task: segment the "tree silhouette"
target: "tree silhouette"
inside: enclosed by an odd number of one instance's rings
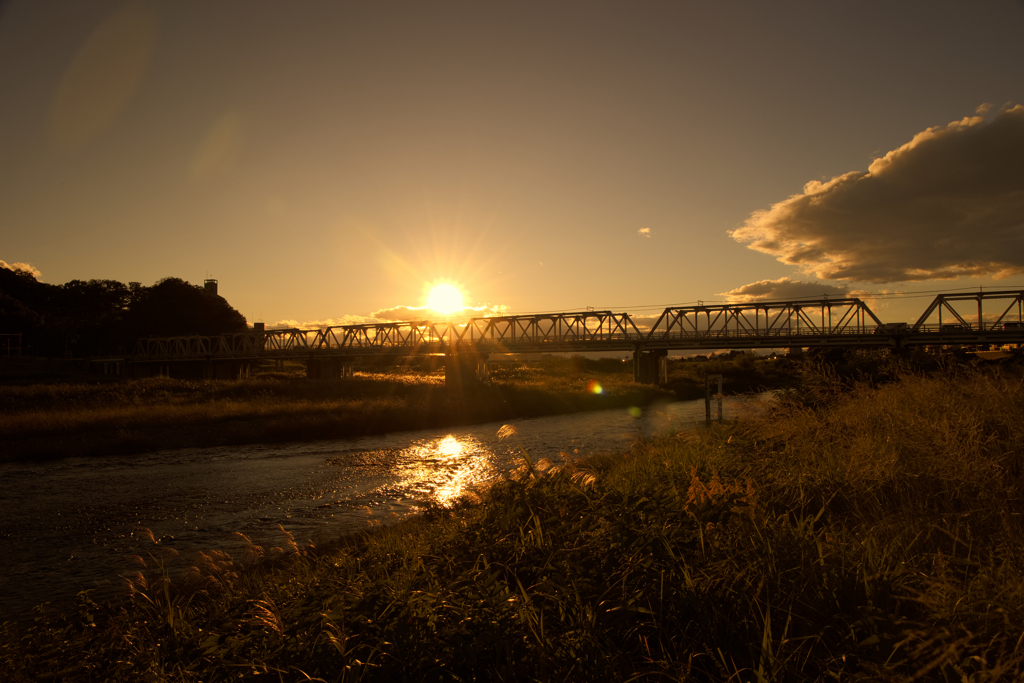
[[[248,327],[245,318],[222,297],[208,292],[179,278],[168,277],[161,280],[150,288],[129,288],[129,303],[125,321],[126,330],[134,337],[155,337],[197,335],[209,336],[242,331]]]
[[[73,280],[62,285],[56,297],[56,314],[58,318],[54,322],[71,331],[88,334],[112,334],[120,328],[129,303],[129,288],[120,282],[112,280],[94,280],[89,281]]]
[[[60,356],[84,356],[122,352],[136,339],[147,337],[198,335],[210,336],[247,330],[246,319],[223,298],[178,278],[165,278],[148,288],[135,281],[127,285],[113,280],[73,280],[59,286],[38,282],[30,272],[0,268],[0,334],[24,334],[23,345],[27,355]]]
[[[45,323],[47,314],[51,309],[56,287],[38,282],[32,274],[26,271],[0,268],[0,333],[30,333]]]

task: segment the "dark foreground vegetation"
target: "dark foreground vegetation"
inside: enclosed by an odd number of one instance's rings
[[[845,379],[827,364],[804,372],[804,391],[789,393],[767,414],[736,424],[637,442],[626,455],[534,462],[524,453],[521,471],[451,509],[316,548],[300,546],[284,533],[280,549],[250,546],[244,558],[213,551],[198,555],[183,576],[168,576],[162,567],[173,551],[158,544],[125,575],[132,595],[124,605],[100,606],[83,594],[78,610],[40,615],[33,625],[8,626],[0,635],[0,665],[9,680],[202,681],[242,680],[293,681],[526,681],[686,680],[699,681],[1012,681],[1024,677],[1024,379],[1019,367],[977,368],[952,364],[934,373],[890,371],[885,381]]]

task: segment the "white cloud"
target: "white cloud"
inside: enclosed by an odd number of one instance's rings
[[[38,281],[41,277],[41,272],[33,266],[27,263],[21,262],[17,262],[10,264],[0,259],[0,268],[2,268],[14,271],[22,271],[31,274]]]
[[[1024,272],[1024,106],[1020,105],[997,112],[990,120],[978,115],[918,133],[910,142],[874,161],[866,172],[854,171],[823,182],[810,181],[800,193],[752,215],[742,227],[730,233],[733,238],[818,278],[882,283],[977,276],[1005,277]]]
[[[643,227],[645,228],[641,228],[636,232],[640,236],[650,238],[652,234],[651,228],[647,227]]]
[[[762,280],[742,286],[720,294],[735,302],[746,302],[766,300],[787,300],[829,297],[844,297],[850,294],[848,287],[831,285],[818,282],[805,282],[797,280],[792,280],[788,277],[784,277],[774,280]]]

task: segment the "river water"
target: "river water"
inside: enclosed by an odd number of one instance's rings
[[[545,457],[559,463],[561,453],[588,454],[625,451],[639,436],[693,426],[704,419],[704,401],[658,403],[640,411],[619,409],[511,421],[518,433],[501,441],[496,434],[503,423],[393,433],[381,436],[304,443],[185,449],[127,456],[76,458],[40,463],[0,463],[0,619],[16,618],[38,603],[67,604],[81,590],[91,590],[93,597],[111,598],[125,589],[120,574],[133,568],[125,555],[145,555],[152,544],[136,531],[147,527],[161,543],[178,551],[186,567],[189,556],[201,549],[240,550],[233,532],[241,532],[261,546],[284,546],[280,525],[301,544],[314,543],[406,517],[431,504],[446,505],[516,466],[522,448],[536,461]],[[771,396],[766,394],[750,397],[728,397],[723,401],[726,420],[755,409]]]

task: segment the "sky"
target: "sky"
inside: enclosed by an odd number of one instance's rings
[[[664,306],[716,301],[858,295],[884,320],[914,320],[938,290],[1024,287],[1024,2],[528,2],[130,2],[23,0],[0,4],[0,266],[30,268],[45,283],[104,278],[150,285],[165,277],[218,280],[220,293],[251,322],[306,326],[432,316],[422,308],[434,284],[454,283],[474,315],[599,309],[655,316]]]

